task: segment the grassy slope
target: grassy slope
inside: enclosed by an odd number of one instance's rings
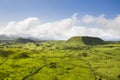
[[[82,42],[82,37],[73,37],[71,38],[67,41],[69,45],[85,45],[83,41]]]
[[[79,45],[83,46],[88,45],[94,45],[103,44],[104,42],[102,39],[95,37],[81,36],[76,36],[71,38],[67,41],[68,45],[75,46]]]

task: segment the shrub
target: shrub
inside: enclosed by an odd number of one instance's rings
[[[56,62],[53,62],[49,63],[49,68],[57,68],[57,66]]]
[[[120,79],[120,73],[117,77]]]
[[[83,58],[84,57],[87,57],[87,53],[82,53]]]

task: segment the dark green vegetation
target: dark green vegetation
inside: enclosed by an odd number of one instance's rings
[[[112,44],[114,43],[109,42],[109,43],[102,40],[98,38],[90,37],[74,37],[66,41],[33,41],[24,39],[19,39],[12,41],[1,41],[0,44],[0,80],[120,80],[120,44],[119,42]],[[16,42],[17,40],[19,41],[20,40],[20,42]]]

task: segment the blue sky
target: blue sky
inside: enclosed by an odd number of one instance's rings
[[[75,13],[79,13],[79,15],[89,14],[90,15],[97,16],[95,15],[105,14],[107,18],[110,18],[115,16],[120,13],[120,0],[0,0],[0,22],[7,22],[11,20],[18,20],[23,19],[29,17],[38,17],[43,20],[46,21],[58,20],[63,18],[68,17],[74,14]]]
[[[46,39],[67,39],[73,36],[92,36],[99,37],[103,39],[110,40],[120,40],[120,14],[120,0],[0,0],[0,34],[13,35],[24,37],[32,37]]]

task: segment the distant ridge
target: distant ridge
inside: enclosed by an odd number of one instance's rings
[[[32,40],[36,41],[40,41],[40,39],[32,37],[23,37],[12,35],[8,36],[8,35],[1,34],[3,35],[0,35],[0,41],[6,41],[11,40],[15,40],[19,38],[31,39]]]
[[[26,38],[32,40],[37,41],[42,41],[40,39],[31,37]]]
[[[34,42],[34,40],[22,38],[17,38],[15,41],[15,43],[23,43]]]
[[[73,45],[92,45],[103,44],[105,42],[103,40],[97,37],[83,36],[75,36],[73,37],[68,40],[67,41],[68,44]]]
[[[18,36],[10,36],[4,35],[0,35],[0,40],[14,40],[18,38]]]

